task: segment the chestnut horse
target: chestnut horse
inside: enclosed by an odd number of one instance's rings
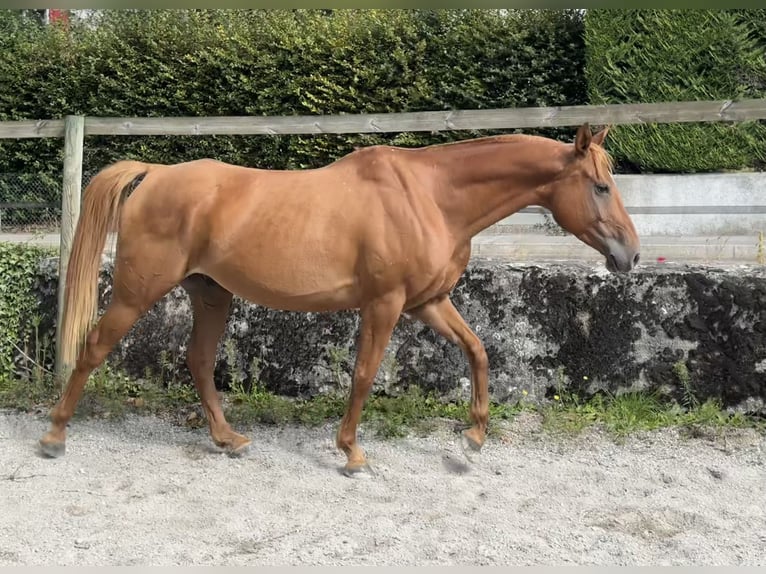
[[[570,144],[536,136],[504,135],[410,149],[380,145],[359,149],[318,170],[274,171],[241,167],[204,159],[171,166],[122,160],[100,171],[87,186],[68,267],[61,357],[69,375],[62,397],[51,412],[51,429],[39,442],[45,456],[61,456],[65,449],[66,429],[88,378],[134,323],[158,300],[179,284],[189,292],[193,309],[193,324],[187,362],[207,418],[213,443],[233,453],[241,453],[251,441],[232,430],[223,413],[213,380],[217,344],[224,330],[233,295],[278,310],[321,312],[358,309],[361,319],[349,401],[337,433],[337,446],[348,458],[344,469],[348,474],[369,468],[356,436],[361,413],[393,330],[402,314],[416,318],[462,348],[470,364],[472,385],[470,415],[473,425],[460,437],[469,455],[482,449],[488,421],[488,359],[483,345],[452,304],[449,296],[469,262],[472,236],[528,205],[547,207],[560,226],[605,256],[609,271],[630,271],[639,260],[639,239],[613,180],[610,157],[602,146],[608,128],[594,135],[585,123]],[[111,302],[94,327],[97,306],[97,280],[107,233],[118,232]]]

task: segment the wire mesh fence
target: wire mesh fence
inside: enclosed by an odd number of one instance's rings
[[[61,217],[61,179],[42,174],[26,173],[0,174],[0,233],[14,233],[55,232],[59,230]]]
[[[28,173],[0,173],[0,234],[57,233],[61,230],[62,174]],[[84,171],[82,175],[82,188],[85,188],[95,173]]]

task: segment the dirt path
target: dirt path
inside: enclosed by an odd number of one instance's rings
[[[259,564],[724,564],[753,565],[766,563],[766,441],[754,432],[736,432],[719,439],[683,439],[673,430],[649,433],[618,444],[594,431],[573,440],[542,435],[536,417],[524,414],[511,425],[507,437],[489,442],[479,464],[466,466],[454,434],[446,429],[428,437],[389,441],[361,436],[378,476],[351,480],[337,472],[343,461],[333,446],[333,428],[312,429],[263,427],[249,429],[257,441],[247,456],[232,460],[212,447],[206,431],[178,428],[154,418],[130,418],[124,422],[76,421],[71,429],[66,457],[47,461],[35,455],[35,441],[47,427],[46,418],[0,412],[0,565]]]

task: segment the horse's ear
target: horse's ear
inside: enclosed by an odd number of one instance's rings
[[[589,124],[586,122],[579,127],[575,138],[575,149],[578,154],[584,154],[587,152],[593,138]]]
[[[603,146],[603,143],[609,131],[611,126],[607,125],[606,127],[594,135],[593,134],[592,142],[600,146]]]

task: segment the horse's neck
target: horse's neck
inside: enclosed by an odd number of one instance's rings
[[[493,224],[530,205],[543,205],[539,188],[554,179],[562,170],[562,162],[553,142],[547,142],[540,139],[518,136],[513,138],[480,140],[474,143],[464,143],[446,146],[432,150],[443,175],[443,184],[435,192],[435,198],[455,236],[462,240],[467,240]]]

